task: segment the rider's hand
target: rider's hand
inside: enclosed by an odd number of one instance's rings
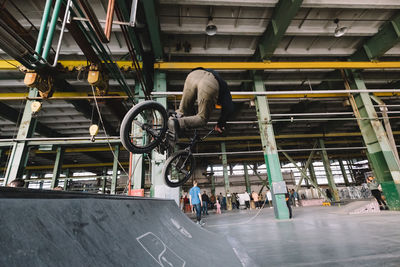
[[[223,133],[225,131],[225,127],[220,127],[217,123],[214,128],[215,131],[219,133]]]

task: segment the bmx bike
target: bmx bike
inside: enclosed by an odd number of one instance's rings
[[[184,148],[175,152],[170,142],[171,136],[167,129],[167,122],[169,117],[165,108],[159,102],[148,100],[135,105],[125,116],[121,124],[120,131],[120,136],[123,146],[131,153],[139,154],[148,153],[154,149],[161,154],[167,153],[167,159],[163,167],[162,175],[167,185],[171,187],[177,187],[183,185],[192,175],[195,169],[195,160],[192,151],[197,143],[208,137],[214,130],[212,130],[203,137],[199,137],[195,129],[194,134],[190,139],[188,143],[178,143],[177,145]]]

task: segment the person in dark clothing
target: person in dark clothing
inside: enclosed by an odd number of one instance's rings
[[[288,192],[285,194],[285,198],[286,202],[289,212],[289,217],[291,220],[292,216],[292,212],[291,203],[290,204],[291,200],[290,195]]]
[[[325,191],[327,196],[331,202],[333,201],[333,197],[331,192],[327,187],[326,191]]]
[[[177,114],[177,118],[171,118],[168,122],[168,128],[172,138],[177,141],[179,130],[186,129],[192,129],[201,127],[206,125],[209,120],[211,114],[217,104],[221,106],[221,113],[214,130],[220,133],[222,133],[225,129],[226,122],[232,114],[234,110],[231,94],[226,83],[217,72],[211,69],[197,68],[190,72],[185,81],[182,97],[179,108],[176,112]],[[194,106],[196,99],[198,103],[198,111],[195,115]]]
[[[389,209],[386,203],[383,199],[381,193],[381,192],[379,189],[379,184],[373,176],[369,176],[367,179],[367,184],[373,196],[374,196],[378,203],[380,207],[380,210],[387,210]]]
[[[202,209],[203,215],[208,215],[208,203],[210,202],[209,199],[208,194],[207,196],[206,191],[204,191],[204,193],[202,195],[202,200],[203,204]]]

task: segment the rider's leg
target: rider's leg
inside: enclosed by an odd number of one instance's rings
[[[197,96],[197,85],[202,76],[202,73],[198,73],[198,71],[192,71],[187,77],[185,81],[182,98],[180,102],[179,109],[177,110],[176,111],[178,115],[183,116],[190,116],[195,114],[195,111],[194,106]]]
[[[197,128],[206,125],[209,119],[210,115],[213,110],[218,98],[219,86],[217,81],[213,75],[208,72],[204,72],[203,78],[198,82],[197,86],[197,90],[198,112],[196,115],[187,117],[179,118],[178,120],[181,128]]]
[[[187,77],[185,81],[183,93],[179,108],[176,112],[178,117],[194,115],[194,105],[197,95],[197,84],[200,78],[198,73],[195,71],[190,73]],[[174,145],[177,141],[180,129],[179,121],[175,118],[171,117],[168,121],[168,128],[170,136],[169,140],[171,146],[175,146]]]

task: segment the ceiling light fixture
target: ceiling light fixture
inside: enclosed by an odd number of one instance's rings
[[[208,22],[205,30],[207,35],[212,36],[216,34],[217,32],[217,27],[213,21],[212,17],[209,17],[209,21]]]
[[[334,36],[336,37],[340,37],[342,36],[347,32],[348,28],[349,27],[340,27],[339,23],[339,19],[337,17],[334,21],[335,24],[337,25],[334,31]]]

